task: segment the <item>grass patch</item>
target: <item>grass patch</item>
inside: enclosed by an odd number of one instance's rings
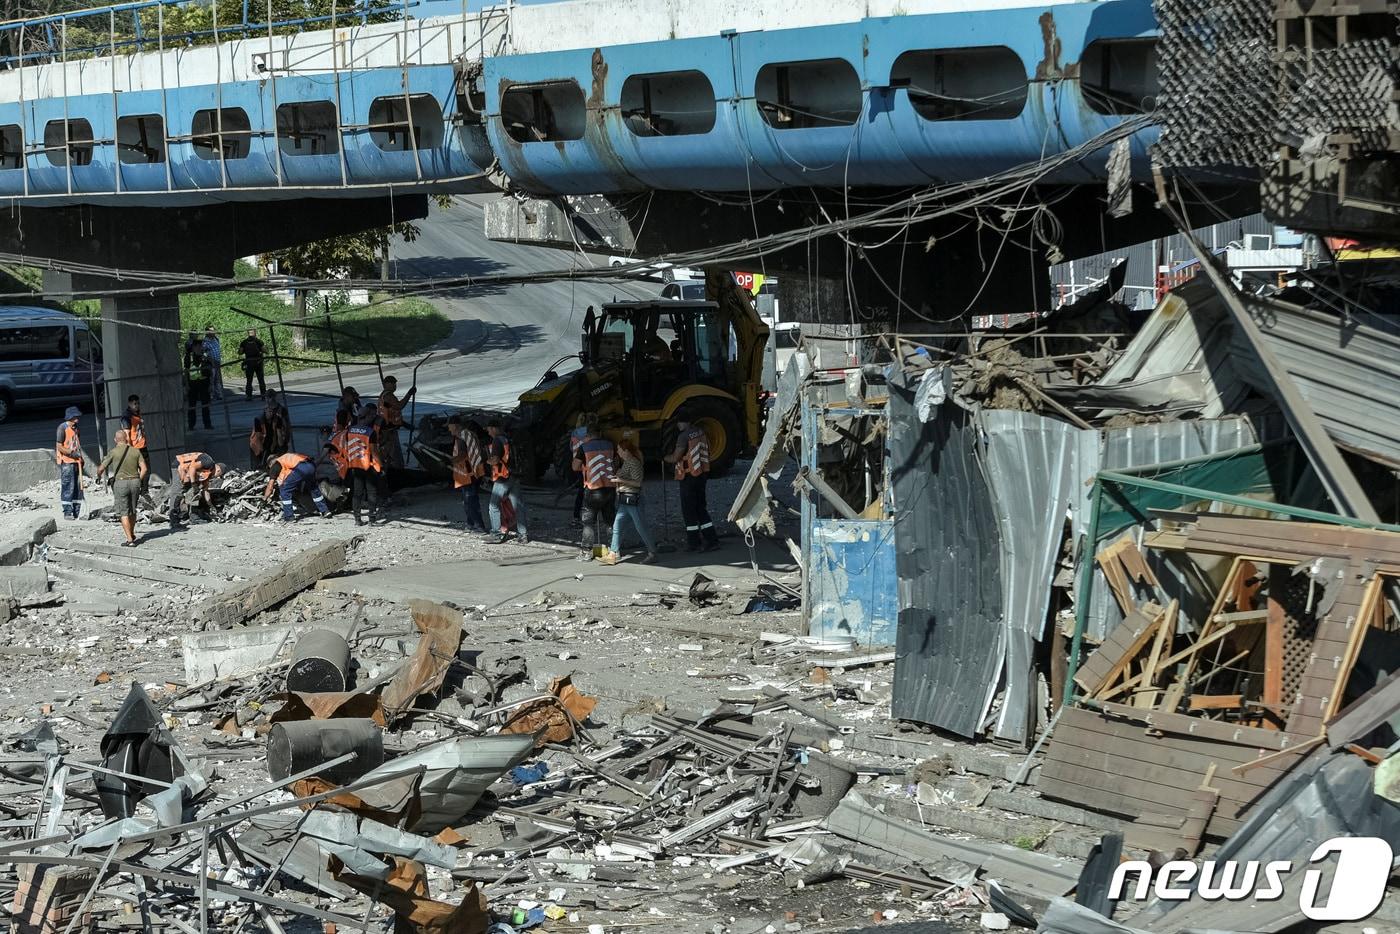
[[[335,338],[323,330],[308,330],[306,349],[295,349],[292,325],[280,323],[270,327],[258,318],[281,322],[296,315],[296,310],[275,296],[259,292],[223,291],[180,295],[181,330],[202,333],[209,326],[220,334],[226,362],[237,358],[237,347],[249,328],[256,328],[267,349],[269,376],[272,372],[273,334],[284,372],[332,364],[336,354],[342,363],[373,362],[376,348],[382,357],[404,356],[423,352],[452,333],[452,323],[428,302],[414,297],[380,302],[383,296],[371,296],[379,303],[358,307],[309,297],[307,311],[314,326],[326,326],[325,312],[328,308]],[[75,313],[89,319],[92,327],[100,333],[100,308],[97,302],[79,301],[67,306]],[[254,278],[256,270],[240,262],[234,271],[238,279]],[[234,372],[237,366],[230,362],[225,369]]]

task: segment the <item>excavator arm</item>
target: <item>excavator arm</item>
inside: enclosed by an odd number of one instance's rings
[[[760,440],[762,414],[760,399],[765,348],[768,342],[770,329],[758,315],[749,292],[738,285],[732,273],[722,270],[706,270],[706,297],[717,303],[722,317],[734,331],[737,347],[737,374],[733,391],[742,403],[745,441],[747,445],[756,446]]]

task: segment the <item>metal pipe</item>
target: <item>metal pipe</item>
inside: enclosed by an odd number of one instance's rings
[[[1062,700],[1062,708],[1071,704],[1074,696],[1074,677],[1079,666],[1084,634],[1087,622],[1093,583],[1093,573],[1099,529],[1103,482],[1101,474],[1095,481],[1091,494],[1090,518],[1084,550],[1080,557],[1080,569],[1075,614],[1075,627],[1073,635]]]

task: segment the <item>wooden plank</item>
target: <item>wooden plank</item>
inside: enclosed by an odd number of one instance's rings
[[[1360,740],[1391,718],[1400,708],[1400,671],[1393,672],[1373,688],[1331,719],[1326,726],[1326,732],[1331,748],[1336,749]]]
[[[1037,780],[1037,788],[1046,798],[1077,804],[1120,817],[1135,819],[1147,814],[1160,814],[1162,810],[1161,802],[1145,802],[1104,787],[1097,783],[1085,785],[1070,781],[1068,771],[1064,776],[1042,773]],[[1242,818],[1227,815],[1218,808],[1207,825],[1206,833],[1210,836],[1223,839],[1232,834],[1243,822]],[[1173,816],[1184,821],[1187,813],[1184,808],[1175,809]]]
[[[1099,706],[1109,713],[1128,720],[1144,724],[1163,731],[1269,750],[1286,748],[1296,741],[1287,735],[1258,728],[1213,721],[1167,711],[1144,711],[1125,705],[1102,701]]]
[[[1167,640],[1176,633],[1178,620],[1179,600],[1173,599],[1157,622],[1155,638],[1143,671],[1146,686],[1149,690],[1135,695],[1132,699],[1136,707],[1155,707],[1158,695],[1155,685],[1160,668],[1160,658]]]
[[[1239,776],[1252,769],[1281,762],[1291,764],[1290,759],[1310,750],[1324,741],[1326,737],[1318,736],[1289,749],[1276,752],[1264,757],[1234,766],[1232,770]]]
[[[1223,583],[1214,600],[1210,611],[1207,615],[1198,640],[1209,637],[1215,625],[1213,619],[1223,611],[1226,600],[1236,591],[1236,584],[1242,571],[1243,563],[1241,557],[1235,556],[1232,561]],[[1164,710],[1174,710],[1180,705],[1183,693],[1192,680],[1196,656],[1193,652],[1186,656],[1186,664],[1176,681],[1166,692],[1161,705]]]
[[[1099,733],[1069,729],[1063,741],[1058,739],[1058,734],[1064,723],[1063,719],[1057,729],[1057,740],[1046,751],[1046,761],[1059,761],[1120,775],[1127,775],[1151,784],[1158,784],[1176,791],[1186,791],[1199,786],[1200,778],[1214,765],[1220,770],[1255,761],[1259,756],[1258,751],[1216,743],[1206,748],[1184,748],[1180,740],[1146,737],[1107,737]],[[1283,774],[1279,764],[1266,763],[1262,770],[1248,775],[1235,775],[1227,771],[1218,775],[1219,789],[1224,797],[1235,802],[1250,801]]]
[[[1073,679],[1090,696],[1097,696],[1110,685],[1128,667],[1155,633],[1157,618],[1153,614],[1160,609],[1154,604],[1146,604],[1143,608],[1133,610],[1109,635],[1102,645],[1089,655]]]
[[[1266,622],[1268,617],[1268,610],[1245,610],[1218,614],[1213,621],[1217,623],[1233,623],[1239,625]]]
[[[1167,668],[1179,661],[1189,658],[1194,659],[1200,651],[1235,631],[1236,627],[1235,623],[1228,623],[1213,630],[1209,635],[1198,639],[1190,646],[1164,659],[1158,664],[1157,671]]]
[[[1188,708],[1192,710],[1207,710],[1236,709],[1243,706],[1243,696],[1239,694],[1225,695],[1200,695],[1192,694],[1188,700]]]
[[[1075,731],[1096,734],[1095,747],[1100,750],[1118,743],[1145,744],[1143,749],[1135,749],[1135,753],[1150,755],[1149,748],[1159,748],[1163,742],[1169,742],[1172,748],[1186,755],[1197,755],[1207,762],[1225,757],[1233,761],[1245,761],[1274,751],[1253,745],[1226,743],[1218,740],[1177,734],[1159,735],[1138,724],[1102,717],[1089,712],[1091,717],[1071,717],[1068,736],[1073,736]],[[1276,776],[1259,775],[1251,779],[1252,783],[1264,785],[1282,775],[1281,769]]]

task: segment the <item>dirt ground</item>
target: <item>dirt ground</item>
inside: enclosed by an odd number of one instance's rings
[[[120,533],[112,520],[59,520],[59,532],[37,551],[64,603],[27,608],[0,628],[0,726],[11,765],[42,761],[10,744],[45,719],[76,758],[99,762],[99,738],[134,682],[141,684],[167,717],[167,726],[191,759],[205,759],[215,795],[228,798],[268,783],[262,738],[219,731],[220,707],[188,710],[168,703],[187,682],[181,638],[198,628],[192,610],[205,596],[269,569],[321,541],[353,540],[347,570],[248,622],[249,626],[356,619],[355,676],[362,684],[392,669],[415,644],[406,601],[419,595],[463,609],[467,620],[461,655],[483,669],[512,656],[523,657],[528,677],[504,693],[506,701],[539,692],[556,676],[571,674],[578,689],[600,701],[586,724],[587,738],[602,749],[617,733],[644,725],[654,711],[703,712],[770,687],[802,696],[838,728],[823,748],[861,770],[858,787],[872,796],[911,802],[919,760],[945,754],[954,744],[898,731],[889,714],[892,664],[815,672],[805,653],[772,648],[762,634],[801,634],[798,611],[740,613],[761,582],[800,585],[790,554],[774,541],[748,546],[731,530],[721,551],[704,555],[668,550],[658,565],[578,563],[569,492],[541,486],[527,490],[533,542],[491,546],[461,531],[460,502],[451,490],[422,488],[402,492],[386,524],[357,528],[348,516],[296,521],[197,522],[177,534],[153,524],[132,556],[81,551],[118,543]],[[467,860],[495,911],[506,917],[517,903],[557,904],[569,913],[544,929],[580,932],[593,923],[618,932],[650,927],[683,932],[845,931],[875,924],[894,931],[910,920],[945,924],[920,930],[974,930],[982,907],[956,886],[938,897],[841,878],[794,891],[771,862],[718,871],[712,864],[730,854],[717,852],[615,866],[626,871],[582,882],[531,868],[530,877],[491,884],[496,864]],[[403,751],[453,735],[473,685],[450,679],[433,711],[413,717],[386,745]],[[41,487],[0,500],[0,540],[41,514],[57,516],[57,491]],[[471,848],[496,844],[513,833],[512,821],[487,816],[460,828]],[[717,580],[722,599],[718,606],[695,608],[686,597],[697,570]],[[742,474],[712,483],[711,512],[723,515]],[[361,898],[335,909],[364,914],[382,929],[388,911]],[[441,870],[431,870],[434,897],[455,902],[457,885]],[[779,709],[755,721],[811,727],[812,719]],[[662,534],[660,483],[652,479],[647,492],[649,516]],[[33,802],[33,787],[10,783],[0,804]],[[282,895],[325,905],[328,900],[290,881]],[[113,566],[163,569],[164,581],[115,573]],[[929,756],[871,752],[900,740]],[[530,794],[503,783],[496,798],[511,804]],[[539,758],[562,766],[568,754],[546,750]],[[89,489],[89,510],[103,506],[103,494]],[[219,909],[233,920],[244,910],[231,905]],[[680,541],[673,514],[668,539]],[[314,928],[304,919],[287,930]]]

